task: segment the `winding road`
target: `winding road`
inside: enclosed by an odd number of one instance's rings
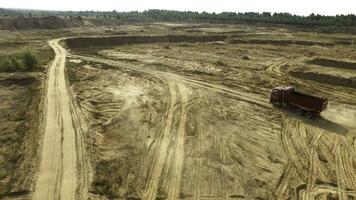
[[[80,182],[79,176],[80,168],[80,163],[78,158],[81,158],[80,151],[77,139],[82,138],[77,135],[78,131],[76,128],[76,113],[74,109],[66,83],[65,74],[65,70],[66,50],[59,45],[60,38],[49,42],[56,55],[54,60],[48,70],[47,81],[46,106],[45,116],[45,131],[43,137],[42,149],[41,153],[39,170],[36,184],[32,199],[35,200],[41,200],[78,199],[77,193]]]

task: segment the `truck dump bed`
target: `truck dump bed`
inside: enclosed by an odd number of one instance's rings
[[[293,89],[293,90],[290,91],[286,93],[286,101],[290,104],[303,108],[303,109],[319,113],[324,110],[326,109],[328,100],[326,99],[316,97],[298,92]]]

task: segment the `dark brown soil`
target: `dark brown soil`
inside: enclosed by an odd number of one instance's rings
[[[235,44],[260,44],[284,46],[287,45],[295,45],[312,46],[331,46],[335,45],[333,43],[325,42],[306,41],[298,40],[257,40],[253,39],[249,40],[233,39],[235,40],[231,40],[230,43]]]
[[[356,63],[354,62],[345,61],[339,60],[330,59],[322,58],[316,58],[307,62],[307,63],[317,65],[328,67],[344,68],[347,69],[355,69],[356,71]]]
[[[295,77],[304,79],[313,80],[322,83],[326,83],[334,85],[343,86],[349,87],[356,88],[356,78],[349,78],[336,76],[328,74],[324,74],[312,72],[296,71],[290,71],[290,74]]]
[[[84,26],[84,21],[79,18],[65,19],[57,17],[46,17],[44,18],[16,18],[4,19],[0,19],[0,30],[19,30],[40,29],[52,29],[69,28],[81,26]]]
[[[167,43],[190,42],[208,42],[225,40],[228,37],[225,35],[167,35],[163,36],[120,36],[110,37],[98,38],[92,37],[70,38],[65,41],[69,48],[77,48],[95,46],[110,46],[115,45],[136,44],[159,43]]]

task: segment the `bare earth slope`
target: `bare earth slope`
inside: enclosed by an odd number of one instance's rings
[[[47,17],[43,18],[27,18],[5,19],[0,19],[0,30],[21,30],[42,29],[52,29],[52,30],[64,28],[68,28],[81,26],[85,25],[83,21],[75,18],[71,19],[65,19],[57,17]]]

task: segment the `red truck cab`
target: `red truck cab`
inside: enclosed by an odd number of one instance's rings
[[[270,98],[270,103],[277,107],[288,106],[292,106],[296,108],[296,112],[301,115],[303,114],[308,118],[312,118],[313,115],[318,114],[327,108],[328,101],[329,100],[325,98],[321,98],[302,93],[299,92],[295,90],[295,88],[291,86],[286,86],[288,87],[276,87],[272,90]]]

